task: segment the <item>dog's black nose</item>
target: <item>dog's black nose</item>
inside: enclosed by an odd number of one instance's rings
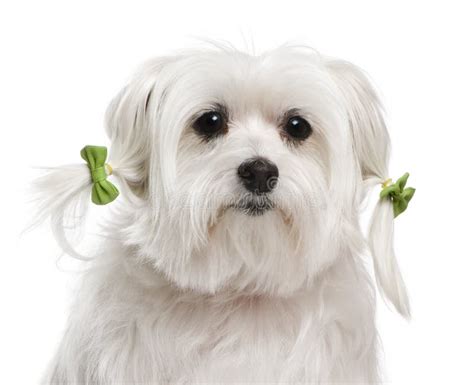
[[[253,193],[260,194],[267,193],[273,190],[277,183],[279,172],[277,166],[267,159],[259,157],[253,158],[246,161],[241,164],[238,169],[238,174],[243,184],[247,190]]]

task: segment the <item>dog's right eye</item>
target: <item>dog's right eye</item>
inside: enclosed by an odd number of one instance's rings
[[[215,111],[209,111],[200,116],[194,123],[193,127],[199,135],[203,136],[205,139],[209,140],[227,132],[227,124],[226,120],[224,116],[221,112]]]

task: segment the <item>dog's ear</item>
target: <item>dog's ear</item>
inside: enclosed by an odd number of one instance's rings
[[[376,93],[363,71],[351,63],[339,60],[332,60],[328,62],[328,67],[342,95],[351,128],[353,139],[353,146],[356,158],[360,166],[360,170],[364,181],[370,181],[374,178],[379,179],[386,176],[389,153],[390,141],[383,117],[383,110]]]
[[[383,117],[383,110],[376,93],[366,75],[353,64],[338,60],[328,60],[327,66],[342,96],[344,107],[348,117],[353,139],[353,150],[360,169],[364,190],[369,187],[383,183],[387,176],[390,141]],[[378,202],[373,215],[368,238],[368,243],[373,256],[376,279],[381,292],[395,307],[402,316],[409,317],[409,303],[405,287],[393,249],[393,221],[394,217],[393,208],[390,200],[386,199]]]
[[[111,164],[115,164],[119,167],[124,180],[136,195],[143,196],[147,191],[151,142],[150,138],[154,135],[153,131],[156,127],[158,110],[166,89],[165,82],[161,81],[162,73],[169,59],[165,58],[159,58],[148,62],[140,68],[127,84],[112,101],[107,110],[106,117],[106,130],[111,142],[110,160]]]
[[[111,176],[119,182],[121,199],[126,199],[131,202],[141,204],[148,196],[149,159],[152,145],[150,141],[157,126],[156,121],[160,105],[168,83],[162,79],[162,72],[171,58],[153,60],[145,64],[115,98],[109,106],[106,116],[106,126],[111,143],[107,162],[113,170]],[[35,181],[34,188],[36,194],[37,212],[32,222],[32,227],[50,218],[55,238],[65,252],[80,259],[88,258],[77,252],[66,235],[66,231],[80,234],[85,221],[93,184],[90,171],[86,164],[82,163],[61,167],[49,168],[47,173]]]

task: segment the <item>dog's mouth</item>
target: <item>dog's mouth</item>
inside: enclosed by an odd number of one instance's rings
[[[275,210],[281,215],[283,220],[286,225],[291,227],[293,224],[293,217],[288,211],[278,205],[266,195],[258,195],[250,194],[220,207],[215,217],[213,217],[209,224],[209,233],[212,234],[217,225],[228,210],[233,210],[251,217],[263,216],[267,212]]]
[[[273,201],[266,195],[260,195],[253,194],[242,198],[228,206],[247,215],[252,216],[260,216],[269,211],[274,209],[275,205]]]

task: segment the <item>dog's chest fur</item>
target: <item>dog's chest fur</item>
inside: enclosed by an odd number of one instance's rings
[[[125,264],[118,262],[96,270],[88,277],[78,300],[77,308],[58,354],[64,356],[59,362],[69,362],[69,367],[54,367],[56,378],[71,378],[87,383],[107,383],[126,380],[133,383],[266,382],[368,381],[376,379],[375,358],[375,330],[373,324],[371,291],[364,278],[343,260],[328,273],[323,280],[311,287],[287,298],[245,295],[225,292],[214,295],[203,295],[181,291],[162,281],[158,288],[151,271],[130,272]],[[76,359],[64,359],[65,354]]]

